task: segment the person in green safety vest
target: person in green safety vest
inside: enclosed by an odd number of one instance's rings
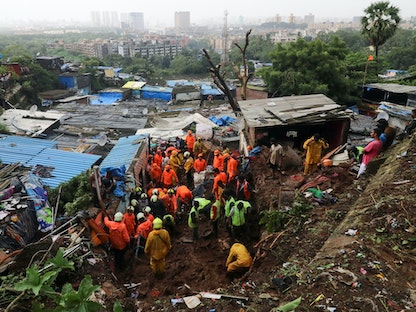
[[[240,200],[235,203],[235,205],[230,209],[230,214],[232,229],[231,228],[233,238],[236,239],[242,239],[244,235],[245,237],[246,231],[246,216],[248,212],[248,211],[251,207],[251,205],[248,201]]]
[[[197,205],[197,209],[200,214],[202,213],[208,219],[210,219],[210,211],[212,203],[212,198],[207,199],[202,197],[195,197],[193,201],[193,205]]]
[[[225,200],[224,211],[225,222],[228,233],[231,234],[231,224],[230,213],[231,209],[235,204],[235,199],[233,195],[233,192],[229,190],[226,190],[223,194],[223,199]]]
[[[197,198],[194,198],[192,207],[191,208],[188,217],[188,226],[192,229],[193,233],[193,241],[195,245],[198,240],[199,236],[199,234],[198,236],[199,224],[199,216],[201,212],[205,213],[208,216],[210,212],[211,205],[212,205],[210,200],[200,197]]]

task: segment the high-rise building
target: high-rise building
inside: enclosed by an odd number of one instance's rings
[[[175,28],[180,30],[189,29],[190,27],[190,12],[188,11],[183,11],[179,12],[175,12]]]
[[[143,31],[145,30],[144,23],[144,14],[141,12],[131,12],[130,15],[130,27],[134,30],[139,31]]]
[[[309,26],[313,25],[314,24],[314,20],[315,16],[314,15],[310,13],[311,14],[306,15],[304,18],[304,23],[305,23]]]
[[[100,27],[102,25],[101,16],[101,12],[97,11],[92,11],[91,14],[91,18],[93,26],[94,27]]]

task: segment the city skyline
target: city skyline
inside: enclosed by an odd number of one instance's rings
[[[226,13],[229,21],[251,22],[270,21],[278,15],[282,17],[287,17],[291,15],[302,17],[312,14],[318,20],[327,18],[352,20],[354,16],[362,16],[365,8],[378,1],[364,0],[337,1],[333,0],[279,0],[275,1],[265,0],[258,0],[252,5],[242,5],[240,1],[232,0],[226,1],[213,0],[204,6],[205,3],[185,0],[171,1],[164,0],[155,2],[149,1],[142,1],[120,0],[115,2],[92,0],[85,1],[73,0],[64,7],[50,0],[40,0],[35,2],[30,0],[20,0],[18,5],[9,4],[0,10],[0,24],[5,25],[24,26],[31,23],[52,22],[59,24],[72,22],[91,23],[91,12],[95,11],[104,12],[116,12],[120,14],[131,12],[143,12],[145,27],[152,27],[157,26],[170,27],[174,26],[175,12],[189,11],[191,24],[222,24]],[[413,0],[389,0],[391,4],[399,8],[402,19],[406,19],[416,15],[416,7]]]

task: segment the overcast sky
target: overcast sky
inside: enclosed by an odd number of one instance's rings
[[[361,0],[256,0],[252,1],[236,0],[212,0],[206,1],[184,0],[75,0],[68,1],[45,0],[16,0],[1,4],[0,11],[0,23],[15,21],[41,21],[45,20],[54,21],[91,21],[91,11],[143,12],[146,25],[159,25],[174,26],[174,11],[190,11],[191,23],[200,24],[209,20],[216,23],[223,23],[225,10],[228,12],[228,20],[251,20],[255,19],[262,20],[278,15],[286,17],[292,14],[302,17],[311,13],[318,19],[331,17],[350,20],[355,16],[363,16],[363,10],[371,4],[379,1]],[[416,15],[416,0],[391,0],[390,3],[400,9],[400,16],[405,19]]]

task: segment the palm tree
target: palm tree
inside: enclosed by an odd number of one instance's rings
[[[393,6],[387,1],[385,2],[377,2],[372,4],[364,10],[365,14],[361,20],[361,33],[369,39],[375,50],[376,62],[378,57],[379,47],[382,45],[390,38],[394,35],[398,27],[399,23],[401,19],[398,14],[399,14],[399,9]]]

